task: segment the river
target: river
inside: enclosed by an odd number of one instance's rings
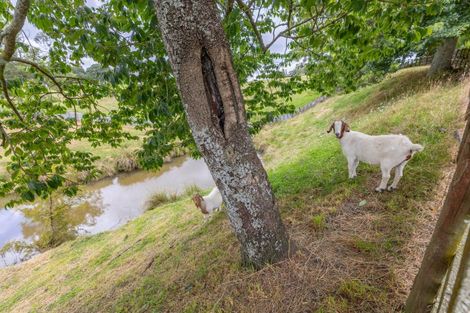
[[[214,185],[211,175],[204,161],[181,157],[167,163],[157,172],[137,171],[118,175],[114,177],[101,180],[84,186],[79,196],[71,199],[61,199],[67,206],[67,222],[78,235],[94,234],[113,229],[122,225],[140,215],[147,210],[147,202],[151,196],[157,193],[179,194],[185,191],[189,186],[196,186],[202,189],[208,189]],[[38,211],[43,212],[47,203],[40,202],[33,205],[24,205],[8,210],[0,208],[0,249],[10,242],[23,242],[30,243],[38,239],[43,231],[45,226],[34,218]],[[0,255],[0,267],[14,264],[20,262],[24,255],[10,251]],[[33,254],[38,252],[33,250]]]

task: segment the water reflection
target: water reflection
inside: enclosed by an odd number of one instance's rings
[[[29,257],[28,253],[22,250],[19,246],[13,243],[20,243],[24,241],[29,241],[27,238],[36,232],[31,230],[38,224],[25,218],[22,212],[14,209],[8,210],[0,209],[0,267],[1,267],[17,263],[23,260],[24,258]],[[31,227],[24,227],[29,224]]]
[[[207,189],[214,185],[211,175],[202,159],[198,160],[187,158],[178,158],[172,162],[164,165],[159,172],[149,172],[141,171],[120,175],[114,178],[106,179],[87,185],[79,196],[71,199],[59,199],[53,202],[54,207],[64,208],[60,216],[55,216],[56,220],[53,224],[47,213],[51,203],[43,202],[30,206],[25,206],[9,210],[0,210],[0,249],[8,242],[17,240],[29,242],[36,241],[52,227],[64,227],[63,231],[67,233],[71,231],[80,234],[93,234],[108,230],[113,229],[123,224],[141,214],[146,210],[146,203],[153,194],[163,192],[170,194],[178,194],[184,192],[188,187],[196,185],[200,188]],[[4,254],[3,259],[7,265],[20,261],[11,255]],[[61,224],[57,224],[60,218]]]
[[[0,246],[4,246],[8,241],[15,240],[19,240],[24,238],[22,224],[24,223],[25,219],[22,213],[18,211],[14,210],[0,210],[0,221],[2,221],[0,229]]]

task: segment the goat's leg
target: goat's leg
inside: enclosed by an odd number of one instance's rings
[[[359,164],[359,160],[356,158],[353,165],[353,176],[356,177],[357,175],[356,171]]]
[[[397,189],[397,186],[400,180],[403,175],[403,171],[405,166],[406,166],[407,162],[403,162],[403,163],[396,167],[395,170],[395,174],[394,179],[392,183],[387,189],[390,191]]]
[[[385,190],[386,190],[388,181],[389,181],[390,175],[391,167],[387,165],[381,164],[382,178],[380,185],[375,189],[377,192],[381,192]]]
[[[359,161],[354,157],[350,157],[346,160],[348,160],[348,166],[349,178],[352,179],[356,177],[357,176],[356,171],[356,169],[358,165]]]

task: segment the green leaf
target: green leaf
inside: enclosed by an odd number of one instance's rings
[[[34,201],[35,197],[33,192],[31,191],[26,191],[21,194],[21,197],[23,200],[31,202]]]
[[[55,189],[56,189],[62,185],[62,178],[58,175],[54,175],[49,179],[47,180],[47,184],[50,188]]]

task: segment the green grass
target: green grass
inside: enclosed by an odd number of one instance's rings
[[[294,105],[296,109],[298,109],[302,107],[311,102],[321,96],[318,92],[311,90],[307,90],[303,92],[298,94],[293,95],[292,99],[290,102],[290,104]]]
[[[317,313],[333,313],[344,312],[348,312],[349,308],[349,307],[348,303],[346,299],[338,298],[337,298],[333,296],[329,296],[324,299],[320,305],[320,307],[314,312]]]
[[[348,298],[353,300],[356,299],[364,298],[368,295],[366,294],[373,291],[373,287],[370,286],[356,279],[349,279],[351,280],[346,280],[340,283],[339,293],[344,296]]]
[[[311,220],[312,220],[312,224],[315,229],[320,231],[324,229],[326,226],[326,213],[322,212],[313,216]]]
[[[378,248],[376,244],[376,243],[365,240],[360,239],[356,238],[353,243],[355,248],[362,252],[371,253],[377,252]]]
[[[440,185],[443,173],[451,168],[452,153],[457,147],[452,133],[462,126],[460,98],[464,84],[452,81],[434,82],[426,80],[425,68],[415,68],[398,72],[379,84],[367,87],[350,94],[337,96],[290,120],[265,127],[254,139],[256,146],[264,151],[263,156],[284,222],[297,247],[297,253],[292,259],[256,272],[241,267],[237,241],[223,212],[217,213],[206,223],[188,196],[159,206],[116,230],[68,242],[21,265],[0,270],[0,312],[273,312],[400,312],[412,276],[408,274],[415,267],[424,243],[416,238],[429,238],[429,227],[424,227],[435,215],[442,196]],[[353,129],[373,134],[388,133],[402,133],[425,146],[425,150],[414,157],[407,166],[397,192],[376,194],[373,190],[380,178],[378,167],[359,165],[358,178],[351,182],[347,177],[347,165],[336,139],[325,132],[332,120],[345,117]]]

